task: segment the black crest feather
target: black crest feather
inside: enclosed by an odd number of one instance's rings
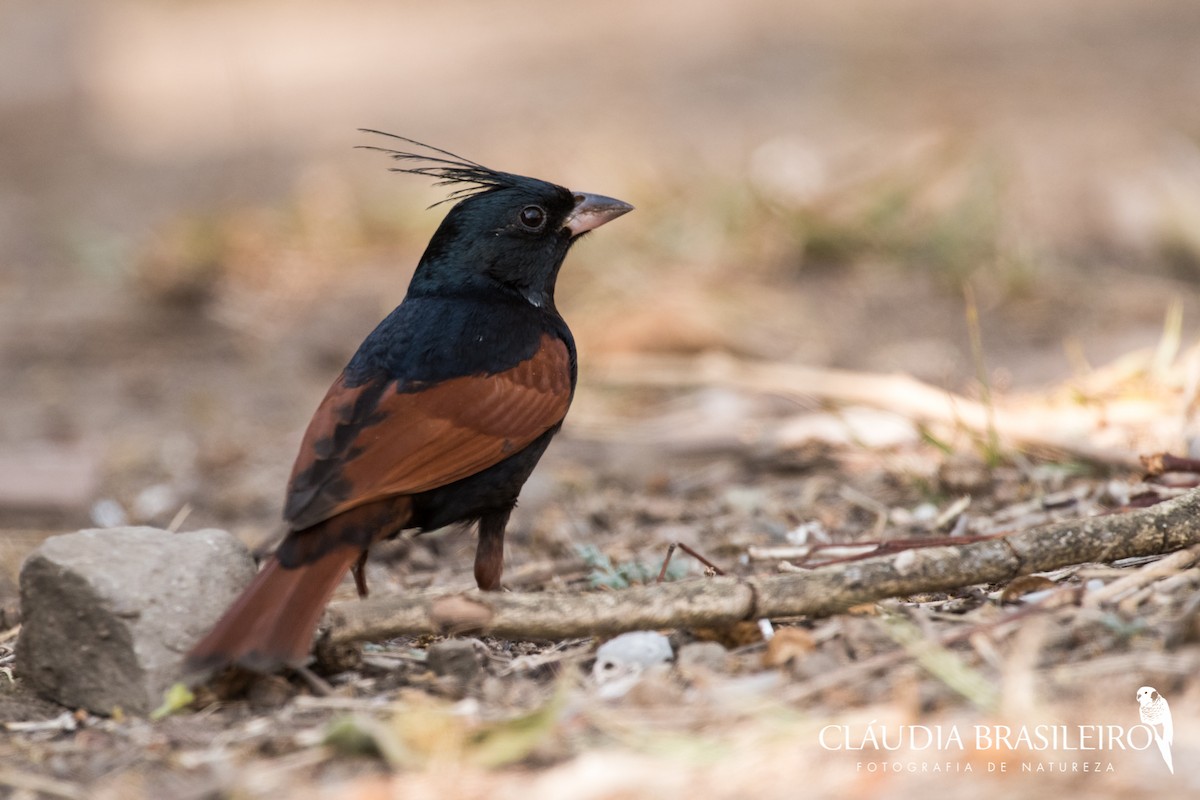
[[[435,155],[411,152],[371,145],[359,145],[358,148],[382,152],[399,162],[421,162],[421,166],[392,167],[390,171],[421,175],[435,178],[437,186],[465,184],[451,192],[448,196],[431,207],[500,188],[515,188],[529,183],[530,179],[517,175],[494,170],[446,150],[407,137],[376,130],[362,128],[360,132],[389,137],[429,151]]]

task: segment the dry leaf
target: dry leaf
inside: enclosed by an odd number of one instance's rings
[[[1001,603],[1015,603],[1023,596],[1035,592],[1055,588],[1056,584],[1045,576],[1031,575],[1025,575],[1017,578],[1010,582],[1001,593],[999,599]]]
[[[700,628],[691,630],[698,641],[714,641],[729,649],[733,649],[761,642],[763,637],[761,630],[756,622],[744,621],[720,628]]]
[[[811,635],[804,629],[793,627],[777,628],[775,634],[767,644],[767,648],[764,654],[763,663],[768,668],[784,666],[793,661],[802,658],[815,649],[815,643]]]

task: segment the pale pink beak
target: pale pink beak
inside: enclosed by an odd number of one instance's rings
[[[570,231],[572,236],[577,236],[594,229],[632,210],[634,206],[616,199],[595,194],[575,193],[575,207],[564,222],[564,227]]]

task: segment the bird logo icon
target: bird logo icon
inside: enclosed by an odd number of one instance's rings
[[[1167,701],[1154,687],[1144,686],[1137,691],[1137,700],[1140,705],[1140,721],[1150,727],[1154,734],[1155,740],[1169,770],[1174,773],[1171,749],[1173,738],[1173,726],[1171,714]]]

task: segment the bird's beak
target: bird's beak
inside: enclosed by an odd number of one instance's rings
[[[576,193],[574,208],[564,222],[564,228],[568,229],[573,237],[594,229],[632,210],[634,206],[616,199],[594,194]]]

